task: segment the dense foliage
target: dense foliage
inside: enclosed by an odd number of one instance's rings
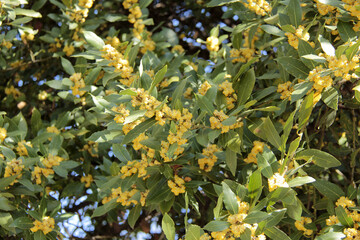
[[[203,240],[210,239],[273,240],[302,239],[360,239],[359,141],[360,121],[359,48],[360,0],[286,0],[280,1],[248,0],[175,1],[169,0],[0,0],[0,70],[1,88],[0,137],[0,236],[4,239],[129,239],[133,238]]]

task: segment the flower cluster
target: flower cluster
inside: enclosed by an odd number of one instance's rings
[[[0,128],[0,142],[3,142],[7,136],[7,130],[4,128]]]
[[[147,172],[146,169],[148,166],[148,162],[145,160],[140,161],[134,160],[132,161],[128,161],[126,165],[121,167],[121,169],[120,171],[122,175],[121,178],[123,179],[127,177],[129,177],[137,173],[139,178],[142,177],[146,176]]]
[[[93,178],[92,175],[88,174],[89,175],[83,176],[81,177],[80,181],[83,183],[85,183],[85,187],[87,188],[90,187],[91,183],[93,182]]]
[[[360,56],[356,55],[349,61],[345,55],[341,55],[339,59],[335,56],[324,55],[328,63],[328,68],[334,70],[334,76],[336,77],[340,77],[345,80],[350,80],[352,76],[353,78],[357,78],[358,77],[354,74],[353,74],[348,73],[355,70],[360,66],[358,65],[359,61],[359,57]]]
[[[207,48],[209,51],[213,51],[215,52],[219,50],[219,47],[220,43],[218,38],[214,36],[211,36],[207,38],[206,42]]]
[[[222,109],[221,111],[215,110],[213,114],[215,115],[211,117],[210,118],[211,129],[221,129],[221,133],[225,133],[229,131],[230,129],[234,129],[239,128],[243,126],[243,122],[240,122],[236,121],[235,123],[231,124],[227,124],[223,123],[225,120],[229,118],[229,116],[224,113]]]
[[[128,16],[128,21],[134,25],[134,27],[133,32],[136,38],[141,39],[141,34],[144,30],[145,26],[142,19],[139,19],[142,17],[142,13],[140,7],[137,5],[138,1],[139,0],[125,0],[123,3],[123,5],[125,9],[129,9],[130,13]]]
[[[11,42],[10,41],[6,41],[4,38],[2,42],[0,45],[5,47],[5,48],[9,49],[13,46]]]
[[[288,41],[291,46],[296,49],[298,49],[299,39],[299,38],[307,42],[310,38],[310,37],[309,33],[304,31],[305,30],[303,26],[301,24],[295,31],[295,33],[292,33],[288,32],[284,34],[288,37]],[[316,45],[312,42],[309,42],[309,44],[313,47]]]
[[[62,42],[59,38],[55,38],[53,43],[51,43],[50,42],[48,51],[51,52],[56,52],[57,50],[57,49],[61,48],[62,44],[61,42]]]
[[[308,217],[301,217],[301,219],[296,221],[295,222],[295,226],[299,231],[303,231],[305,236],[309,236],[312,235],[313,231],[313,230],[307,228],[306,229],[304,225],[311,223],[312,223],[312,219]]]
[[[86,9],[71,9],[71,11],[66,11],[66,15],[68,15],[72,21],[75,21],[79,23],[84,23],[87,17],[88,17],[89,9],[85,8]]]
[[[140,48],[140,52],[143,54],[147,53],[146,52],[146,51],[150,51],[150,52],[154,51],[156,47],[156,43],[151,39],[151,33],[149,32],[147,32],[147,36],[146,40],[143,41],[143,47]]]
[[[249,210],[249,204],[246,202],[242,202],[238,197],[238,213],[234,214],[230,214],[227,219],[227,222],[230,223],[230,227],[222,231],[214,232],[211,233],[212,238],[217,240],[230,239],[240,238],[240,236],[244,233],[246,229],[250,229],[251,233],[251,239],[254,240],[265,240],[266,238],[264,234],[261,234],[257,235],[256,232],[258,225],[259,224],[249,224],[244,222],[244,221],[248,214]]]
[[[34,227],[33,227],[29,229],[33,232],[42,231],[45,235],[51,232],[55,227],[55,220],[52,218],[48,216],[47,216],[43,218],[41,222],[37,220],[36,219],[33,223]]]
[[[233,58],[232,61],[234,63],[238,62],[245,63],[252,59],[255,53],[255,49],[251,48],[242,48],[240,49],[231,49],[230,52],[230,58]]]
[[[13,85],[9,86],[11,87],[6,87],[5,90],[5,94],[8,95],[12,95],[15,99],[19,97],[20,97],[21,93],[16,87],[15,89]]]
[[[54,166],[59,166],[60,164],[60,163],[65,159],[59,156],[55,156],[51,154],[49,154],[47,158],[44,158],[42,162],[45,167],[50,169],[51,168]]]
[[[320,65],[321,66],[316,66],[316,68],[309,72],[308,79],[313,82],[314,82],[313,87],[314,91],[315,89],[314,100],[314,104],[318,102],[320,100],[321,96],[321,92],[326,88],[332,86],[333,82],[333,79],[328,75],[322,76],[321,74],[325,69]]]
[[[20,156],[28,156],[28,152],[25,146],[26,144],[29,147],[33,147],[31,143],[29,142],[25,142],[27,141],[23,140],[19,142],[18,141],[18,146],[16,148],[17,151]]]
[[[205,157],[197,160],[200,168],[201,169],[207,172],[210,172],[212,169],[218,158],[217,157],[215,154],[217,152],[222,151],[218,148],[217,148],[216,144],[209,144],[207,147],[202,150],[202,153]]]
[[[277,88],[277,92],[281,93],[281,94],[280,98],[282,99],[286,99],[291,100],[291,95],[293,91],[293,87],[291,87],[291,84],[293,84],[289,81],[286,82],[282,84],[279,84]]]
[[[248,3],[243,3],[248,9],[254,12],[258,15],[264,16],[268,13],[270,13],[272,9],[270,5],[267,1],[263,0],[247,0]]]
[[[319,0],[315,0],[317,9],[318,9],[318,11],[321,15],[325,15],[334,11],[335,9],[336,11],[336,8],[332,6],[325,4],[319,2]]]
[[[206,81],[204,82],[200,85],[198,92],[200,92],[198,93],[204,96],[206,93],[211,87],[211,85],[207,82],[209,81]]]
[[[94,0],[79,0],[78,4],[80,7],[87,8],[91,8],[93,5]]]
[[[233,109],[235,106],[234,102],[235,103],[237,99],[237,95],[236,95],[234,90],[232,86],[232,83],[227,80],[224,81],[224,82],[219,85],[219,88],[223,93],[226,97],[227,108],[229,109]]]
[[[135,75],[131,74],[133,73],[133,69],[130,65],[128,60],[124,58],[124,56],[113,47],[107,43],[101,51],[103,52],[102,57],[105,59],[110,61],[109,66],[113,66],[115,68],[115,72],[120,72],[121,74],[121,78],[123,78],[119,81],[126,86],[130,86],[131,84],[135,79]]]
[[[275,173],[273,176],[268,179],[269,191],[271,192],[278,188],[278,187],[282,187],[286,188],[290,186],[288,184],[285,179],[284,176],[279,173]]]
[[[24,165],[22,164],[22,160],[20,159],[14,159],[9,162],[6,163],[5,171],[4,176],[5,178],[8,177],[12,176],[17,175],[16,179],[20,179],[22,175],[22,170],[24,169]],[[11,185],[18,181],[16,180],[15,180]]]
[[[20,35],[22,40],[26,45],[27,41],[31,41],[34,40],[34,35],[32,33],[22,32]]]
[[[71,75],[69,79],[74,83],[74,85],[70,87],[74,96],[82,96],[87,92],[83,90],[78,90],[85,87],[85,83],[81,75],[81,73],[75,73]]]
[[[119,187],[115,189],[114,188],[111,190],[111,194],[109,197],[105,197],[102,201],[103,205],[104,204],[112,200],[112,199],[116,199],[116,203],[117,202],[121,203],[122,206],[129,206],[132,204],[137,205],[139,202],[133,198],[134,195],[139,192],[138,190],[134,188],[129,191],[122,191],[121,187]],[[145,200],[149,191],[147,190],[144,192],[140,192],[140,202],[141,206],[144,206],[145,204]]]
[[[54,126],[50,126],[46,128],[46,130],[48,133],[52,133],[59,134],[60,132],[58,128]]]
[[[174,180],[168,180],[168,185],[172,192],[177,196],[181,193],[185,193],[185,185],[184,187],[185,181],[177,175],[175,175],[174,178]]]
[[[176,45],[171,49],[172,50],[170,51],[175,53],[176,52],[180,54],[184,52],[185,51],[183,47],[180,45]]]
[[[97,156],[98,158],[98,142],[88,141],[88,144],[85,144],[81,150],[83,151],[87,151],[91,156],[96,158]]]
[[[125,118],[130,115],[130,111],[126,109],[125,105],[123,104],[121,104],[121,105],[117,107],[113,107],[111,110],[115,112],[116,112],[114,120],[117,123],[123,123],[125,122]]]
[[[193,90],[191,87],[188,87],[184,93],[183,96],[188,99],[191,99],[192,98]]]
[[[247,163],[253,163],[257,164],[257,159],[256,155],[263,152],[265,144],[263,142],[257,141],[255,141],[253,142],[254,146],[251,151],[248,155],[248,157],[243,160]]]
[[[63,52],[65,52],[66,56],[70,56],[74,53],[75,49],[73,45],[65,45],[63,49]]]
[[[113,48],[118,49],[120,47],[121,43],[118,37],[114,36],[114,37],[107,36],[106,39],[105,44],[108,44],[112,46]],[[122,49],[120,50],[124,50],[126,49]]]

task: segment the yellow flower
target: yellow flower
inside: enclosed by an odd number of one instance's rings
[[[313,231],[313,230],[305,228],[304,224],[308,224],[312,222],[312,219],[307,217],[301,217],[301,220],[297,220],[295,223],[295,227],[300,231],[303,231],[305,236],[309,236],[312,235]]]
[[[64,53],[65,51],[66,56],[71,56],[75,50],[74,46],[70,45],[71,46],[65,45],[63,49]]]
[[[184,48],[180,45],[175,45],[171,50],[171,52],[176,52],[180,53],[180,54],[184,52]]]
[[[199,92],[201,95],[205,95],[207,91],[211,88],[211,85],[206,81],[204,82],[200,85]]]
[[[214,36],[209,36],[211,37],[208,37],[206,41],[207,49],[210,51],[218,51],[219,49],[219,40],[218,38]]]
[[[35,220],[33,223],[34,227],[33,227],[29,229],[33,232],[42,231],[45,235],[51,232],[55,227],[55,220],[52,218],[48,216],[47,216],[42,219],[42,222]]]
[[[32,147],[32,144],[30,142],[26,142],[25,140],[20,141],[22,142],[18,142],[18,145],[16,149],[19,155],[22,156],[28,156],[28,152],[25,146],[26,144],[28,147]]]
[[[343,196],[339,198],[336,203],[336,206],[342,206],[343,208],[354,207],[355,207],[355,203],[351,200],[346,197]]]
[[[90,175],[82,176],[80,180],[83,184],[85,181],[85,184],[86,182],[85,187],[89,188],[87,187],[91,187],[90,186],[93,181],[93,179],[92,175],[88,174]]]
[[[61,132],[54,126],[49,126],[51,127],[47,127],[47,129],[46,129],[48,133],[53,133],[58,134]]]
[[[275,190],[276,188],[281,187],[289,187],[289,186],[284,177],[285,176],[280,175],[279,173],[275,173],[272,177],[268,179],[269,191],[271,192]]]
[[[42,162],[45,166],[47,168],[52,168],[54,166],[59,166],[61,161],[65,160],[63,158],[58,156],[54,156],[51,154],[49,154],[47,158],[44,158]]]
[[[176,196],[177,196],[181,193],[185,193],[185,185],[184,187],[185,181],[177,175],[174,176],[174,181],[172,180],[168,180],[168,185],[171,190],[174,194]]]
[[[0,142],[4,141],[7,136],[7,130],[4,128],[0,128]]]
[[[14,159],[9,162],[6,163],[5,171],[4,176],[4,177],[8,177],[16,175],[19,175],[15,178],[20,179],[22,175],[22,170],[24,169],[24,165],[22,165],[22,160],[20,159]],[[14,180],[14,182],[9,185],[13,185],[18,180]]]
[[[258,15],[264,16],[268,13],[270,13],[272,9],[270,5],[267,1],[263,0],[247,0],[247,3],[243,3],[248,9],[254,12]]]
[[[46,100],[47,98],[47,92],[45,91],[41,91],[38,95],[38,99],[42,101]]]

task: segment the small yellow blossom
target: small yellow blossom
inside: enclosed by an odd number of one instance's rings
[[[301,217],[301,220],[297,220],[295,223],[295,227],[300,231],[303,231],[305,236],[309,236],[312,235],[313,231],[313,230],[305,228],[304,224],[308,224],[312,222],[312,219],[307,217]]]
[[[215,52],[219,50],[219,47],[220,43],[218,38],[214,36],[209,36],[211,37],[208,37],[206,41],[207,49],[210,51],[215,51]]]
[[[211,85],[206,81],[204,82],[200,85],[199,92],[201,95],[205,95],[207,91],[211,88]]]
[[[82,176],[80,180],[82,183],[86,183],[85,186],[86,188],[90,187],[91,183],[93,182],[93,178],[92,175],[88,174],[90,175]]]
[[[33,227],[29,229],[33,232],[42,231],[45,235],[49,233],[54,230],[55,226],[55,220],[52,218],[48,216],[47,216],[43,218],[41,222],[37,220],[36,219],[33,223],[34,227]]]
[[[4,141],[7,136],[7,130],[4,128],[0,128],[0,142]]]
[[[172,180],[168,180],[168,185],[172,192],[177,196],[181,193],[185,193],[185,185],[184,187],[185,181],[177,175],[174,176],[174,181]]]
[[[269,191],[271,192],[275,190],[276,188],[281,187],[285,187],[283,188],[289,187],[289,186],[284,177],[285,176],[280,175],[279,173],[275,173],[273,176],[268,179]]]

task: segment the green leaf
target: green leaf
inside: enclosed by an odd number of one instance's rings
[[[326,54],[330,56],[335,56],[335,49],[329,41],[323,37],[321,36],[323,35],[319,35],[318,39],[321,45],[321,47]]]
[[[125,163],[132,160],[132,159],[129,153],[125,147],[124,148],[123,144],[113,144],[112,147],[113,152],[115,155],[120,161]]]
[[[99,74],[102,69],[101,67],[97,67],[93,69],[92,69],[89,74],[88,74],[84,80],[87,86],[88,85],[94,84],[94,82],[97,78]]]
[[[35,188],[31,181],[28,179],[19,179],[18,182],[27,188],[31,191],[34,192],[35,190]]]
[[[11,225],[12,226],[17,227],[15,228],[25,229],[29,229],[33,227],[33,222],[30,218],[26,217],[19,217],[18,219],[17,217]]]
[[[199,95],[201,94],[196,94],[195,96],[197,100],[197,102],[201,110],[208,113],[211,117],[212,116],[215,109],[213,105],[212,101],[211,101],[205,96]]]
[[[215,232],[222,231],[228,228],[229,228],[230,224],[226,221],[212,221],[210,222],[203,227],[203,229],[204,229],[211,232]]]
[[[264,220],[268,218],[269,216],[266,212],[258,211],[251,211],[244,220],[244,222],[250,224],[259,223]]]
[[[40,112],[35,108],[32,110],[31,123],[31,130],[33,135],[36,136],[38,132],[42,127],[42,123],[41,116]]]
[[[265,24],[260,26],[261,28],[262,29],[267,33],[277,36],[283,37],[285,36],[285,32],[278,28],[278,27],[271,25],[270,25]]]
[[[318,191],[326,197],[333,201],[335,201],[341,197],[341,196],[345,196],[345,194],[343,190],[338,186],[337,185],[332,183],[325,180],[321,180],[319,179],[312,183]]]
[[[238,98],[238,103],[239,105],[243,105],[250,97],[254,87],[256,79],[255,76],[255,72],[253,68],[246,72],[246,74],[240,79],[239,83],[234,86],[237,92]]]
[[[276,59],[277,62],[281,64],[288,73],[296,77],[296,78],[305,79],[308,77],[308,74],[310,70],[304,63],[299,60],[292,57],[280,57]]]
[[[34,238],[34,239],[39,240],[46,240],[47,239],[45,235],[42,231],[37,231],[36,233],[35,231]]]
[[[161,82],[164,78],[167,71],[167,65],[166,65],[155,74],[154,81],[152,81],[150,88],[148,92],[151,93],[155,86]]]
[[[151,127],[157,122],[155,119],[156,118],[151,118],[149,119],[148,119],[138,125],[128,133],[125,136],[122,143],[125,144],[127,144],[134,140],[137,136],[144,132]]]
[[[307,161],[311,159],[313,160],[315,164],[321,167],[326,168],[336,167],[341,165],[341,162],[334,157],[330,154],[317,149],[306,149],[296,154],[296,159],[303,159]]]
[[[235,194],[225,182],[222,182],[223,194],[224,194],[223,198],[226,209],[230,211],[231,214],[237,214],[238,212],[238,206],[237,199]]]
[[[16,8],[14,9],[16,14],[17,15],[21,15],[30,17],[35,18],[40,18],[43,16],[40,13],[33,10],[21,8]]]
[[[301,39],[299,39],[298,49],[298,53],[301,58],[301,61],[304,62],[305,65],[311,69],[314,69],[316,66],[317,65],[316,62],[315,62],[310,59],[302,58],[302,56],[311,55],[315,55],[315,52],[311,45],[307,42]]]
[[[269,178],[273,176],[273,173],[272,168],[270,164],[261,154],[257,154],[257,158],[259,169],[261,169],[261,173],[267,178]]]
[[[302,9],[300,4],[300,0],[290,0],[287,9],[287,15],[289,16],[292,26],[293,24],[296,28],[300,25],[302,18]]]
[[[349,61],[351,61],[354,56],[358,53],[360,44],[360,40],[358,41],[353,45],[351,46],[347,49],[345,51],[346,56]]]
[[[237,159],[236,152],[234,152],[229,148],[226,149],[225,161],[226,159],[226,164],[230,170],[233,176],[235,176],[237,167]]]
[[[61,63],[66,73],[69,73],[67,74],[71,75],[75,73],[75,70],[70,61],[66,59],[61,57]]]
[[[253,199],[257,198],[260,193],[262,189],[262,180],[261,171],[258,169],[250,175],[248,187],[249,194],[247,195],[252,199]]]
[[[221,6],[227,4],[233,3],[234,2],[238,2],[238,0],[211,0],[207,5],[207,7],[212,7]]]
[[[32,5],[32,9],[36,11],[37,11],[43,7],[47,1],[48,0],[38,0]]]
[[[316,181],[315,179],[309,176],[304,176],[306,177],[297,177],[293,179],[288,182],[289,187],[296,187],[301,186],[305,184],[312,183]]]
[[[336,215],[342,225],[348,227],[353,227],[354,223],[351,217],[349,216],[348,215],[345,210],[342,206],[338,206],[335,210]]]
[[[164,233],[168,240],[174,240],[175,238],[175,226],[174,222],[170,216],[166,213],[165,213],[162,220],[162,229]]]
[[[342,239],[346,237],[346,235],[341,232],[329,232],[324,234],[323,234],[316,237],[315,240],[337,240]]]
[[[339,109],[338,108],[339,93],[338,92],[335,88],[331,87],[328,88],[322,92],[322,94],[321,98],[327,106],[335,110]]]
[[[103,48],[105,45],[104,41],[98,36],[93,32],[89,31],[83,31],[83,33],[84,37],[88,44],[89,44],[99,50]]]
[[[7,187],[16,179],[18,175],[13,175],[13,176],[2,178],[0,178],[0,190],[4,190]]]
[[[0,210],[7,211],[11,211],[16,209],[16,207],[14,207],[11,203],[11,201],[7,198],[0,196]]]
[[[308,91],[312,88],[313,84],[313,82],[310,82],[306,81],[295,85],[294,87],[294,91],[292,92],[291,99],[291,103],[292,103],[300,99],[307,94]]]
[[[307,123],[311,115],[311,114],[313,107],[313,97],[314,93],[312,91],[304,100],[301,104],[301,106],[299,112],[298,129],[302,129]]]
[[[288,209],[285,208],[281,209],[275,210],[268,215],[270,215],[266,220],[266,228],[270,228],[276,226],[284,217],[287,210]]]
[[[349,42],[354,38],[356,37],[356,34],[354,30],[353,29],[353,25],[348,22],[338,21],[337,28],[338,31],[341,38],[344,42]]]
[[[263,119],[263,123],[260,127],[260,131],[265,135],[267,141],[275,147],[279,149],[281,146],[281,139],[278,133],[269,117],[267,117],[264,121]]]
[[[119,205],[121,203],[117,203],[116,200],[117,199],[114,199],[101,206],[96,208],[95,209],[91,217],[92,218],[93,218],[104,215],[105,214]]]
[[[142,208],[140,204],[137,204],[135,207],[130,210],[129,215],[127,221],[128,219],[128,223],[131,228],[134,229],[135,224],[138,219],[140,215],[141,209]]]
[[[200,239],[201,233],[201,228],[197,225],[191,224],[186,231],[185,240],[196,240]]]
[[[220,213],[223,207],[223,198],[224,194],[222,193],[221,193],[218,198],[216,206],[213,210],[214,215],[215,219],[218,219],[220,215]]]
[[[282,231],[276,227],[272,227],[270,228],[266,228],[264,232],[266,236],[267,236],[271,239],[276,240],[290,240],[292,239],[288,236]]]

